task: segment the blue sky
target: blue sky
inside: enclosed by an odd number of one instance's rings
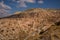
[[[60,0],[0,0],[0,8],[2,6],[2,9],[5,11],[5,10],[8,11],[8,13],[11,13],[11,14],[17,11],[23,11],[23,10],[29,9],[29,8],[56,8],[57,9],[60,8]],[[4,5],[4,7],[1,5],[1,2]],[[4,8],[6,6],[7,9]],[[8,11],[9,8],[10,10]],[[2,12],[0,11],[2,13],[3,11]],[[0,10],[1,10],[1,9]]]

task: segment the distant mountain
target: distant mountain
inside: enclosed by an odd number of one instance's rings
[[[0,39],[5,40],[26,40],[31,39],[29,40],[34,40],[34,37],[36,39],[40,36],[37,36],[38,35],[42,32],[46,31],[48,28],[52,27],[52,25],[58,25],[59,24],[60,26],[60,10],[53,9],[49,9],[35,8],[31,8],[33,9],[29,9],[21,12],[17,12],[13,15],[1,18],[0,19]],[[37,37],[35,37],[36,35]],[[31,38],[32,36],[33,38]],[[50,34],[51,34],[51,33],[50,32]],[[39,40],[40,40],[40,39],[39,38]],[[46,40],[46,39],[45,38],[45,40]]]

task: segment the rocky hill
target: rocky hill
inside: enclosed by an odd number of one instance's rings
[[[47,9],[35,8],[31,8],[33,9],[29,9],[21,12],[18,12],[13,15],[6,17],[0,18],[0,40],[56,40],[60,40],[60,10],[53,9],[55,10],[51,9]],[[56,34],[56,32],[57,32],[57,33]],[[55,38],[56,36],[56,39]]]

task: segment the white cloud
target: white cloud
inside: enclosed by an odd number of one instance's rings
[[[9,14],[10,13],[6,10],[2,9],[0,9],[0,17],[8,16]]]
[[[19,4],[17,7],[27,7],[26,2],[25,4],[25,0],[17,0],[19,1],[15,1]]]
[[[27,7],[26,2],[32,3],[36,3],[36,0],[13,0],[13,1],[18,3],[19,4],[18,7]],[[45,2],[42,0],[38,0],[39,5],[40,4],[43,4]]]
[[[5,9],[11,9],[11,7],[5,4],[4,4],[3,0],[1,3],[0,1],[0,8]]]
[[[0,17],[5,16],[5,14],[8,14],[10,9],[11,9],[11,7],[5,4],[4,4],[3,0],[1,3],[0,1]]]
[[[27,5],[23,2],[19,4],[19,7],[27,7]]]
[[[26,2],[35,3],[35,0],[26,0]]]
[[[38,3],[43,4],[45,2],[43,0],[39,0]]]
[[[27,7],[26,3],[24,2],[35,3],[35,0],[16,0],[18,1],[14,0],[12,1],[16,1],[19,5],[19,7]]]

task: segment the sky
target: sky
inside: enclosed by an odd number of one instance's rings
[[[0,0],[0,17],[2,13],[3,14],[12,14],[18,11],[22,11],[30,8],[51,8],[60,9],[60,0]]]

